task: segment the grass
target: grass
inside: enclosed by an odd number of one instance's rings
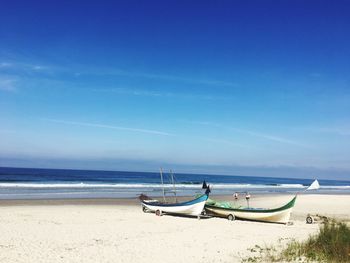
[[[350,262],[350,227],[346,224],[332,220],[332,221],[324,223],[317,234],[310,236],[305,242],[300,242],[293,240],[288,242],[286,246],[280,249],[277,249],[273,247],[267,247],[263,248],[256,246],[249,250],[253,253],[258,254],[257,256],[252,256],[243,260],[243,262],[322,262],[341,263]]]

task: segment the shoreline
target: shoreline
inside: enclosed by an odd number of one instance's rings
[[[140,205],[139,197],[119,197],[117,198],[48,198],[44,199],[40,198],[36,199],[0,199],[0,206],[23,205],[87,205]],[[294,196],[294,193],[260,193],[252,195],[251,200],[260,199],[266,197],[270,198],[271,197],[290,196]],[[217,200],[222,200],[233,201],[232,195],[218,194],[216,195],[212,194],[208,197]],[[178,201],[185,201],[189,200],[195,196],[191,195],[187,195],[185,196],[177,196]],[[173,196],[166,196],[167,202],[173,202],[174,198]],[[154,199],[161,199],[161,196],[155,196]],[[240,201],[244,201],[244,196],[242,195]]]
[[[329,191],[320,191],[318,190],[314,192],[310,191],[295,192],[291,191],[287,192],[256,192],[248,191],[246,192],[250,193],[252,198],[256,197],[260,198],[263,197],[284,196],[288,195],[292,196],[296,195],[301,196],[313,195],[342,196],[350,196],[350,191],[339,191],[335,192]],[[48,200],[52,201],[57,200],[63,201],[61,200],[130,200],[137,199],[138,195],[134,197],[106,197],[108,198],[102,197],[80,197],[46,198],[25,198],[3,199],[0,198],[0,203],[4,201],[33,201]],[[221,193],[217,194],[210,193],[209,196],[211,197],[232,199],[235,191],[232,191],[232,194]],[[176,197],[179,199],[190,199],[195,195],[187,194],[185,195],[180,195]],[[246,191],[245,191],[238,192],[241,199],[244,198]],[[156,198],[162,198],[162,195],[148,195]],[[175,197],[169,194],[170,195],[166,195],[166,199],[172,199]],[[139,193],[142,194],[142,192]]]
[[[103,198],[96,198],[82,197],[74,198],[68,197],[70,198],[33,198],[25,199],[27,198],[19,199],[0,199],[0,206],[23,205],[90,205],[139,205],[140,203],[138,197],[129,197]],[[280,192],[276,193],[255,193],[251,194],[250,203],[256,200],[260,200],[264,198],[269,198],[267,199],[289,196],[291,197],[296,195],[300,197],[301,196],[326,196],[330,197],[335,196],[350,196],[350,192],[348,193],[340,192],[342,193],[318,193],[304,192],[300,193],[284,192]],[[234,202],[233,195],[223,194],[210,194],[209,198],[222,201],[229,201]],[[178,201],[186,201],[192,199],[195,195],[187,195],[183,196],[177,196]],[[244,194],[240,194],[238,202],[243,206],[245,202],[245,198]],[[166,196],[166,200],[170,203],[174,201],[174,196]],[[155,199],[162,199],[162,196],[154,196]]]
[[[302,221],[306,218],[307,214],[318,214],[349,222],[350,222],[350,199],[350,195],[340,194],[326,194],[302,193],[297,196],[296,204],[291,215],[291,221]],[[66,199],[18,199],[10,200],[6,199],[0,200],[0,208],[13,207],[62,207],[67,206],[86,207],[88,206],[97,208],[98,207],[129,207],[139,209],[141,204],[138,198],[68,198]],[[249,201],[249,207],[264,208],[274,208],[282,206],[290,200],[296,193],[279,193],[277,194],[268,193],[264,194],[254,194]],[[248,206],[243,194],[238,201],[233,200],[233,195],[210,195],[209,198],[221,201],[227,201],[235,203],[242,206]],[[190,200],[194,196],[181,196],[177,198],[179,202]],[[174,201],[172,196],[166,199],[170,203]],[[349,200],[349,204],[345,203],[343,199]]]

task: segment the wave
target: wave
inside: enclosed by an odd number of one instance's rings
[[[239,188],[299,188],[304,188],[306,187],[301,184],[278,184],[274,185],[254,184],[210,184],[212,188],[219,189]]]
[[[0,188],[149,188],[154,188],[163,187],[159,184],[123,184],[101,183],[0,183]]]
[[[115,183],[86,183],[80,182],[82,183],[0,183],[0,188],[56,188],[54,189],[61,188],[127,188],[162,188],[162,184],[151,184],[141,183],[137,184]],[[210,184],[211,188],[216,189],[225,189],[248,188],[306,188],[301,184],[278,184],[274,185],[254,184],[226,184],[214,183]],[[176,189],[187,189],[185,188],[198,189],[203,186],[200,184],[185,184],[176,184]],[[173,188],[173,184],[164,184],[164,188]]]
[[[98,188],[103,188],[107,189],[109,188],[118,189],[143,189],[147,188],[152,189],[158,189],[162,188],[162,184],[132,183],[129,184],[125,183],[83,183],[85,182],[78,183],[74,183],[69,183],[0,183],[0,188],[15,188],[20,189],[24,188],[39,189],[76,189],[91,188],[89,189]],[[304,189],[308,187],[301,184],[235,184],[212,183],[208,183],[212,189],[288,189]],[[202,184],[188,184],[182,183],[180,184],[176,184],[176,189],[200,189],[202,186]],[[342,186],[333,186],[323,185],[319,188],[324,189],[341,189],[345,190],[350,189],[350,185]],[[164,188],[169,189],[173,188],[173,184],[164,184]]]
[[[321,189],[350,189],[350,186],[320,186]]]

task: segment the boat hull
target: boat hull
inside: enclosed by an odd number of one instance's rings
[[[241,208],[243,209],[237,208],[227,208],[214,205],[210,205],[206,204],[205,209],[207,213],[211,213],[218,216],[227,217],[232,214],[235,218],[247,220],[259,221],[286,224],[289,222],[290,216],[295,203],[296,195],[290,202],[283,206],[278,208],[270,209],[257,209]]]
[[[177,214],[195,216],[199,216],[202,212],[204,208],[206,202],[208,198],[208,194],[205,194],[193,200],[185,202],[179,203],[170,203],[172,204],[163,203],[152,201],[142,200],[142,205],[151,211],[155,211],[159,210],[162,213],[166,213]]]

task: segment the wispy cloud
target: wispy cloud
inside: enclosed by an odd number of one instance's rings
[[[344,136],[349,136],[350,134],[350,126],[346,126],[345,124],[345,126],[319,127],[304,127],[301,129],[306,130],[313,132],[330,134]]]
[[[42,118],[42,120],[51,122],[64,124],[69,125],[81,126],[92,127],[108,129],[120,130],[134,132],[150,134],[156,135],[167,136],[174,136],[176,135],[170,133],[156,130],[143,129],[139,128],[124,127],[120,126],[104,125],[106,124],[90,123],[83,122],[69,121],[53,119]]]
[[[11,61],[12,62],[3,61],[1,62],[0,63],[0,68],[9,70],[18,71],[41,71],[49,69],[49,67],[45,65],[41,65],[34,63],[33,64],[31,63],[15,62]]]
[[[345,136],[349,136],[350,134],[350,127],[346,128],[347,127],[341,127],[343,128],[338,127],[340,128],[320,128],[320,130],[321,132],[332,133],[339,135]]]
[[[242,148],[252,148],[245,145],[238,144],[232,141],[223,139],[209,138],[200,137],[199,139],[203,139],[202,140],[214,143],[218,143],[228,145],[235,147]]]
[[[13,61],[8,61],[0,61],[0,71],[3,75],[0,75],[0,90],[5,91],[11,92],[18,91],[21,81],[24,77],[36,75],[40,73],[46,72],[48,68],[47,66],[36,64],[25,63]]]
[[[70,65],[62,65],[47,63],[38,63],[32,59],[25,59],[21,61],[20,59],[12,60],[14,59],[6,59],[2,58],[0,62],[0,68],[1,68],[13,71],[32,73],[47,73],[51,74],[60,73],[69,74],[76,77],[83,77],[84,75],[107,76],[122,76],[136,78],[144,78],[148,79],[170,81],[194,84],[199,84],[211,86],[232,87],[238,87],[239,85],[233,81],[223,80],[209,77],[188,77],[160,72],[153,73],[149,72],[117,68],[118,67],[106,67],[100,66],[95,68],[83,65],[74,65],[73,61]]]
[[[289,144],[301,146],[305,147],[307,146],[303,144],[296,141],[295,141],[277,136],[273,135],[265,134],[258,132],[247,130],[240,129],[231,127],[230,129],[235,131],[253,136],[269,140],[277,142]]]
[[[0,62],[0,68],[8,68],[13,66],[13,64],[8,62]]]
[[[227,97],[211,96],[213,95],[203,94],[179,93],[171,92],[167,92],[149,89],[145,89],[123,88],[100,88],[98,89],[92,89],[93,91],[98,92],[107,92],[114,93],[122,95],[143,96],[150,97],[169,98],[190,99],[215,100],[213,99],[227,99]]]
[[[201,84],[215,86],[219,86],[236,87],[239,85],[236,83],[232,82],[213,79],[194,78],[190,78],[173,75],[163,74],[155,74],[147,72],[140,72],[132,71],[117,69],[106,69],[102,71],[100,70],[95,70],[91,72],[85,72],[89,74],[104,75],[114,75],[132,77],[139,77],[143,78],[163,80],[172,81],[176,81],[188,83]],[[83,74],[85,73],[83,72],[78,72]]]
[[[16,84],[17,80],[5,77],[1,77],[0,75],[0,90],[2,91],[13,92],[17,91]]]
[[[294,145],[297,146],[309,148],[309,146],[299,142],[285,138],[273,135],[261,133],[259,132],[249,130],[238,128],[225,126],[217,123],[202,121],[194,121],[196,122],[192,122],[192,123],[200,125],[204,125],[221,128],[222,129],[230,130],[244,134],[255,137],[260,138],[267,140],[281,143]]]
[[[152,90],[147,89],[142,89],[124,88],[100,88],[96,89],[92,89],[93,91],[100,92],[108,92],[125,95],[143,96],[158,97],[171,97],[175,95],[172,93],[164,92],[160,92]]]

